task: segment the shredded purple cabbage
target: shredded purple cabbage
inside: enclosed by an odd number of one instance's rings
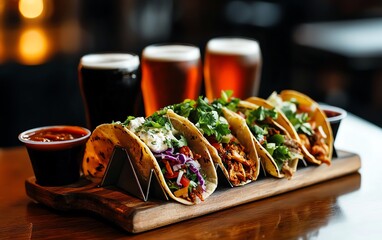
[[[205,181],[199,170],[200,166],[196,161],[182,153],[174,153],[174,148],[168,148],[168,149],[162,152],[158,153],[154,153],[154,156],[157,158],[169,160],[174,162],[175,163],[171,165],[178,164],[187,164],[190,170],[191,171],[196,174],[199,183],[202,187],[203,190],[206,191]]]

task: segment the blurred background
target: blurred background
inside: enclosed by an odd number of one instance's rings
[[[61,124],[85,125],[85,114],[78,84],[77,66],[82,55],[97,52],[132,52],[140,55],[144,47],[150,44],[162,42],[186,42],[199,46],[203,54],[208,39],[219,36],[239,36],[257,39],[262,47],[263,63],[260,96],[267,97],[274,91],[290,88],[306,93],[316,100],[341,107],[380,126],[382,122],[382,1],[378,0],[289,0],[267,1],[243,0],[118,0],[111,1],[90,0],[0,0],[0,147],[20,145],[16,135],[27,129],[46,125]]]

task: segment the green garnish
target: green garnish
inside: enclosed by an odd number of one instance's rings
[[[156,112],[152,115],[146,118],[142,125],[135,130],[138,132],[146,132],[149,134],[158,134],[159,131],[166,132],[174,132],[173,127],[169,119],[166,115],[168,109],[163,109]],[[170,149],[172,147],[179,148],[183,146],[187,146],[187,140],[183,135],[174,133],[176,139],[170,138],[172,139],[165,139],[163,143],[167,145]],[[134,117],[130,116],[124,121],[123,125],[126,126],[133,120],[136,118]],[[150,143],[155,146],[158,142],[154,141]]]
[[[127,118],[122,124],[125,126],[129,125],[130,121],[135,119],[137,117],[133,116],[128,116]]]
[[[277,119],[278,115],[276,109],[267,109],[261,106],[254,110],[249,110],[249,109],[245,111],[246,121],[251,131],[255,137],[262,145],[267,151],[274,159],[277,165],[278,169],[281,169],[285,161],[291,159],[291,155],[289,149],[284,145],[285,137],[281,134],[277,134],[269,135],[271,131],[272,126],[267,123],[266,119],[269,118],[273,119]]]
[[[311,126],[309,122],[308,123],[309,117],[307,113],[299,113],[301,114],[294,113],[296,114],[287,115],[287,117],[294,127],[297,132],[300,133],[304,133],[310,136],[313,134],[313,131]]]
[[[260,142],[261,142],[265,141],[265,137],[264,136],[268,134],[267,128],[265,127],[263,128],[255,124],[250,124],[252,125],[248,125],[248,126],[250,129],[255,138]]]
[[[281,105],[281,110],[292,124],[297,132],[306,134],[310,137],[313,133],[313,132],[312,128],[309,122],[309,116],[307,112],[297,113],[296,109],[297,111],[299,104],[299,103],[296,99],[292,99],[289,101],[284,102],[282,106]]]
[[[263,121],[267,118],[269,117],[273,119],[277,119],[278,115],[276,110],[275,112],[275,109],[267,109],[261,106],[254,110],[248,110],[245,112],[247,124],[250,124],[256,121]]]
[[[272,155],[279,169],[281,169],[284,162],[290,159],[291,158],[289,149],[285,146],[277,146],[274,151]]]
[[[179,148],[183,146],[187,146],[187,141],[185,137],[182,135],[178,135],[180,136],[174,136],[178,139],[176,140],[172,139],[171,144],[174,147]]]
[[[190,114],[194,108],[196,104],[196,101],[188,99],[187,99],[182,102],[183,103],[173,105],[166,107],[169,109],[171,109],[178,114],[187,118],[188,118]]]
[[[205,135],[210,136],[214,136],[219,143],[226,139],[223,137],[231,133],[228,123],[222,120],[222,109],[223,105],[218,102],[215,102],[210,104],[207,98],[200,97],[196,101],[190,100],[186,100],[179,104],[172,105],[167,107],[167,109],[172,109],[176,113],[182,116],[187,118]]]
[[[220,107],[223,106],[228,108],[228,109],[233,111],[236,112],[237,106],[239,104],[240,100],[239,98],[232,97],[233,93],[233,91],[231,90],[221,91],[221,97],[213,101],[211,105],[222,108]]]
[[[281,145],[283,144],[285,139],[284,140],[284,136],[280,134],[274,134],[274,135],[269,137],[268,140],[268,142],[275,143],[277,145]]]

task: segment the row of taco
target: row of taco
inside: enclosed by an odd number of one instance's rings
[[[82,166],[83,175],[96,182],[101,181],[115,146],[126,148],[140,178],[148,180],[152,168],[156,172],[163,188],[171,198],[184,204],[194,204],[204,200],[216,190],[218,179],[215,165],[220,166],[225,176],[233,186],[241,186],[256,180],[262,167],[265,173],[277,178],[291,178],[295,172],[300,159],[316,165],[323,163],[330,165],[333,141],[332,131],[325,115],[317,103],[304,94],[291,90],[284,90],[278,94],[274,92],[267,100],[255,97],[242,100],[231,97],[232,91],[224,91],[219,99],[211,101],[201,96],[195,100],[187,99],[181,103],[168,106],[145,118],[130,116],[123,122],[116,122],[99,125],[93,132],[86,145]]]

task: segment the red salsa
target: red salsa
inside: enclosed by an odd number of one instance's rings
[[[325,113],[328,118],[330,118],[335,117],[340,115],[340,113],[328,110],[324,110]]]
[[[85,136],[87,133],[86,131],[79,127],[75,127],[69,126],[71,127],[57,127],[39,130],[25,136],[24,139],[41,142],[51,142],[62,141],[71,140]]]

